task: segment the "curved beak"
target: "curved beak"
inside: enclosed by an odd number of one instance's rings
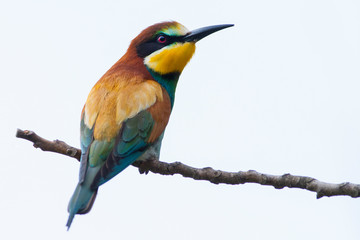
[[[230,27],[234,26],[234,24],[222,24],[224,25],[219,25],[209,26],[197,29],[190,32],[186,35],[184,36],[182,40],[185,42],[196,42],[209,35],[220,30]]]

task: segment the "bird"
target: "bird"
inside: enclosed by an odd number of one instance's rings
[[[176,87],[181,73],[195,52],[195,43],[214,32],[233,26],[233,24],[225,24],[208,26],[191,31],[181,24],[175,21],[167,21],[154,24],[145,29],[136,37],[132,40],[126,52],[99,80],[90,91],[81,113],[80,129],[81,157],[80,161],[79,180],[68,205],[69,216],[66,225],[68,231],[75,215],[88,213],[93,206],[99,187],[111,179],[137,160],[158,159],[164,132],[174,105]]]

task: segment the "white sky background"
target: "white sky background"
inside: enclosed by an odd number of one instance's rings
[[[78,162],[67,157],[34,149],[31,143],[15,138],[16,128],[29,129],[48,139],[60,139],[74,146],[79,146],[79,122],[81,109],[92,86],[124,53],[132,39],[148,25],[165,20],[177,20],[190,29],[222,23],[234,23],[236,27],[220,31],[197,43],[197,52],[180,77],[174,108],[163,143],[161,161],[178,161],[197,167],[210,167],[230,171],[254,169],[269,174],[289,173],[314,177],[327,182],[360,182],[360,3],[356,1],[257,1],[224,0],[215,2],[183,1],[23,1],[1,1],[0,6],[0,69],[1,93],[0,143],[1,157],[0,180],[0,239],[242,239],[360,239],[360,200],[347,197],[334,197],[317,200],[314,193],[297,189],[276,190],[272,187],[250,184],[237,186],[217,185],[176,176],[170,177],[152,174],[140,175],[135,167],[131,167],[101,187],[92,212],[83,216],[76,216],[70,231],[66,233],[67,205],[78,179]]]

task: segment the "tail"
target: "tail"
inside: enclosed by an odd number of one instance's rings
[[[91,190],[90,187],[86,186],[87,185],[78,184],[72,196],[68,206],[69,217],[66,225],[68,229],[67,228],[68,231],[75,215],[76,214],[84,214],[88,213],[91,209],[95,200],[97,193],[98,189],[94,190]]]

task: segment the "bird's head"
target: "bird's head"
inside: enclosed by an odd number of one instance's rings
[[[146,67],[157,74],[162,75],[174,74],[179,75],[191,58],[195,51],[195,43],[210,34],[225,28],[233,26],[233,24],[218,25],[201,28],[193,31],[190,31],[185,27],[179,23],[174,21],[162,22],[151,26],[142,31],[132,42],[129,49],[133,49],[136,53],[138,57],[142,58]]]

